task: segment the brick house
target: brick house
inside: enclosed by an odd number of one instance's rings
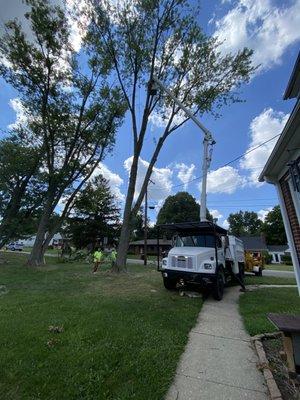
[[[297,59],[283,99],[296,99],[296,102],[288,120],[259,178],[259,181],[265,181],[275,185],[277,189],[283,219],[295,272],[299,293],[300,296],[300,230],[299,226],[300,216],[300,52]]]
[[[130,241],[128,253],[142,256],[144,253],[144,240],[140,240],[131,242]],[[147,254],[150,255],[157,255],[157,239],[148,239],[147,242]],[[168,252],[172,247],[172,240],[162,239],[160,239],[159,248],[160,246],[160,255],[164,252]]]

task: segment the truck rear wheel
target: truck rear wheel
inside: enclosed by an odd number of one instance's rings
[[[169,278],[163,277],[163,279],[164,287],[168,290],[174,290],[176,287],[176,281]]]
[[[213,293],[212,291],[213,297],[214,299],[218,301],[222,300],[224,292],[224,274],[222,269],[220,268],[217,273],[216,280],[213,287]]]

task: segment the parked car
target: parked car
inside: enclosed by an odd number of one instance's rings
[[[12,242],[7,245],[6,246],[6,250],[17,251],[21,251],[23,250],[24,244],[21,242]]]

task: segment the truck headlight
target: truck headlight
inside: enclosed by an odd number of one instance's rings
[[[208,270],[212,269],[212,264],[208,263],[204,263],[204,269]]]
[[[163,259],[162,262],[162,264],[163,266],[167,266],[167,259]]]

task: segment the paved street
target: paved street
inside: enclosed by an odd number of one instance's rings
[[[175,379],[167,395],[166,400],[238,400],[242,399],[251,400],[268,400],[267,389],[262,373],[257,368],[258,358],[252,347],[249,336],[244,329],[243,323],[238,311],[239,288],[235,287],[226,290],[225,298],[220,302],[210,299],[205,302],[198,318],[196,326],[191,330],[188,343],[179,363]]]
[[[288,277],[292,278],[296,276],[295,275],[293,271],[287,271],[269,270],[264,270],[263,272],[263,276],[267,276],[282,277]]]

